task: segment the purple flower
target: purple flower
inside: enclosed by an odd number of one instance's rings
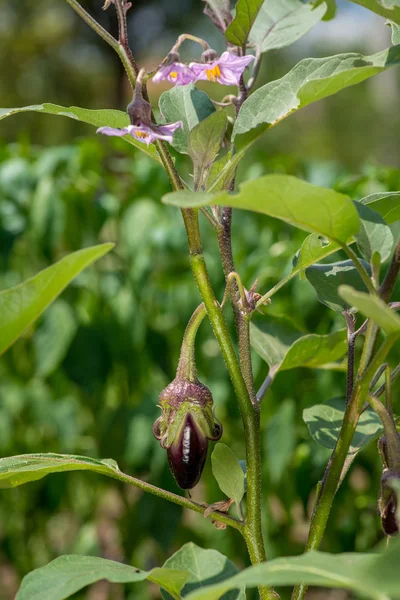
[[[208,63],[203,63],[193,62],[189,64],[190,69],[194,72],[196,80],[206,80],[220,83],[224,85],[238,85],[241,77],[245,69],[251,61],[256,58],[252,55],[248,55],[243,57],[239,57],[227,51],[225,51],[219,58]]]
[[[158,83],[164,80],[167,80],[176,85],[186,85],[192,82],[196,81],[196,76],[190,68],[186,65],[182,63],[178,62],[173,62],[172,64],[165,66],[161,67],[153,78],[153,83]]]
[[[162,125],[148,124],[140,123],[136,125],[130,125],[122,129],[105,126],[98,129],[96,133],[101,133],[110,136],[115,136],[122,137],[126,135],[130,135],[135,139],[148,145],[158,139],[167,141],[167,142],[172,143],[173,139],[173,135],[176,130],[183,127],[183,123],[179,120],[178,122]]]

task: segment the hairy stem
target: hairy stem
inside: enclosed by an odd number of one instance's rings
[[[318,549],[324,533],[332,505],[341,477],[342,472],[355,431],[362,408],[363,403],[368,394],[370,383],[375,373],[386,357],[397,337],[392,335],[387,337],[363,374],[357,381],[351,398],[346,408],[340,433],[320,486],[311,521],[309,534],[306,546],[305,552]],[[308,587],[304,585],[299,585],[294,588],[291,600],[303,600]]]
[[[195,340],[198,329],[206,314],[204,303],[201,303],[193,313],[187,325],[183,339],[181,348],[181,352],[176,375],[193,382],[197,377],[195,359]]]

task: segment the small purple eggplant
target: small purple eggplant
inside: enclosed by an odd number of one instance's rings
[[[160,440],[161,446],[167,450],[168,459],[171,470],[178,485],[183,489],[192,489],[199,481],[207,457],[208,441],[221,439],[222,427],[215,419],[213,413],[213,400],[210,390],[198,381],[187,381],[178,377],[160,394],[160,403],[162,410],[162,415],[154,422],[153,431],[156,438]]]
[[[391,485],[391,480],[400,480],[400,472],[394,472],[389,469],[384,469],[381,479],[381,485],[378,505],[383,531],[388,536],[394,536],[399,534],[400,528],[400,523],[398,515],[398,503],[397,492]]]

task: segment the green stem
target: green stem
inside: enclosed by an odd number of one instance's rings
[[[394,420],[387,409],[377,398],[372,395],[368,395],[368,401],[373,409],[378,415],[383,427],[386,440],[386,452],[388,468],[397,471],[400,467],[400,440]]]
[[[368,290],[372,295],[376,295],[376,290],[370,278],[368,273],[351,247],[345,244],[341,245],[343,250],[352,261],[359,273]]]
[[[305,552],[318,549],[323,536],[345,462],[357,425],[364,401],[367,397],[370,383],[376,371],[383,362],[398,336],[388,336],[383,343],[361,377],[356,383],[352,396],[346,408],[340,433],[334,450],[322,480],[311,521],[309,534],[306,546]],[[303,600],[308,586],[299,585],[294,588],[291,600]]]
[[[192,382],[196,380],[197,376],[195,358],[195,340],[198,329],[206,314],[207,313],[203,302],[197,308],[192,315],[187,325],[183,339],[181,348],[181,352],[177,370],[177,376]]]

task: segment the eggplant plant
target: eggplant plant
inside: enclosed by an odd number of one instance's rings
[[[270,174],[236,185],[237,170],[248,149],[271,128],[301,108],[400,64],[400,0],[353,0],[389,20],[394,45],[369,57],[353,52],[320,58],[303,59],[281,78],[258,87],[258,75],[264,54],[296,42],[321,20],[335,18],[335,0],[239,0],[232,11],[229,0],[204,0],[204,12],[224,36],[226,48],[219,55],[205,39],[183,32],[160,64],[149,70],[138,64],[129,45],[127,21],[132,3],[125,0],[106,0],[104,9],[116,11],[119,27],[118,40],[105,30],[77,0],[65,1],[117,54],[124,65],[133,96],[125,112],[45,104],[0,110],[0,119],[29,110],[72,118],[96,126],[98,134],[120,137],[153,159],[167,173],[172,189],[161,201],[180,210],[187,235],[190,265],[200,298],[185,331],[175,379],[159,395],[161,413],[153,425],[153,434],[167,454],[172,473],[183,492],[179,495],[122,472],[113,460],[55,454],[31,454],[0,458],[0,487],[15,487],[60,471],[87,470],[106,475],[204,516],[217,531],[232,527],[240,533],[252,565],[240,572],[229,559],[218,552],[188,543],[161,566],[148,571],[98,557],[64,555],[25,576],[16,600],[62,600],[102,578],[116,583],[152,582],[160,586],[163,598],[198,600],[246,598],[246,590],[257,588],[261,600],[279,599],[279,586],[293,586],[292,600],[304,600],[309,585],[347,589],[356,595],[377,600],[400,599],[399,540],[400,441],[392,385],[400,371],[400,365],[391,367],[389,353],[400,336],[399,302],[392,298],[400,267],[400,242],[394,238],[392,224],[400,219],[400,192],[376,193],[354,201],[347,195],[287,175]],[[313,439],[332,450],[323,478],[316,485],[316,497],[303,556],[272,558],[262,528],[263,502],[260,416],[277,373],[299,367],[336,369],[344,367],[342,399],[323,399],[303,413]],[[377,505],[388,544],[374,553],[334,555],[319,551],[336,493],[359,450],[374,439],[382,460],[381,487]],[[256,282],[244,282],[235,267],[231,230],[232,218],[243,210],[264,214],[308,233],[293,260],[292,270],[269,290],[259,289]],[[113,248],[110,243],[76,252],[31,279],[0,294],[0,352],[4,352],[16,340],[81,270]],[[325,306],[336,313],[344,326],[326,335],[303,335],[288,344],[251,322],[256,312],[267,313],[273,296],[293,278],[305,277]],[[205,318],[210,322],[226,366],[241,414],[246,455],[241,462],[221,439],[224,433],[210,389],[197,378],[195,350],[197,330]],[[200,219],[206,219],[207,235],[216,237],[226,285],[223,299],[216,296],[205,262]],[[189,491],[199,483],[210,443],[214,444],[211,460],[213,473],[226,499],[210,504],[194,501]],[[252,366],[252,348],[267,364],[264,384],[256,391]],[[210,82],[220,93],[225,85],[228,93],[218,102],[195,85],[202,81]],[[148,82],[170,84],[155,107],[148,91]],[[189,63],[180,58],[180,50],[187,40],[195,43],[199,51]],[[192,177],[186,180],[176,165],[190,160]],[[233,310],[234,330],[227,326],[226,313]],[[293,310],[300,309],[293,298]]]

